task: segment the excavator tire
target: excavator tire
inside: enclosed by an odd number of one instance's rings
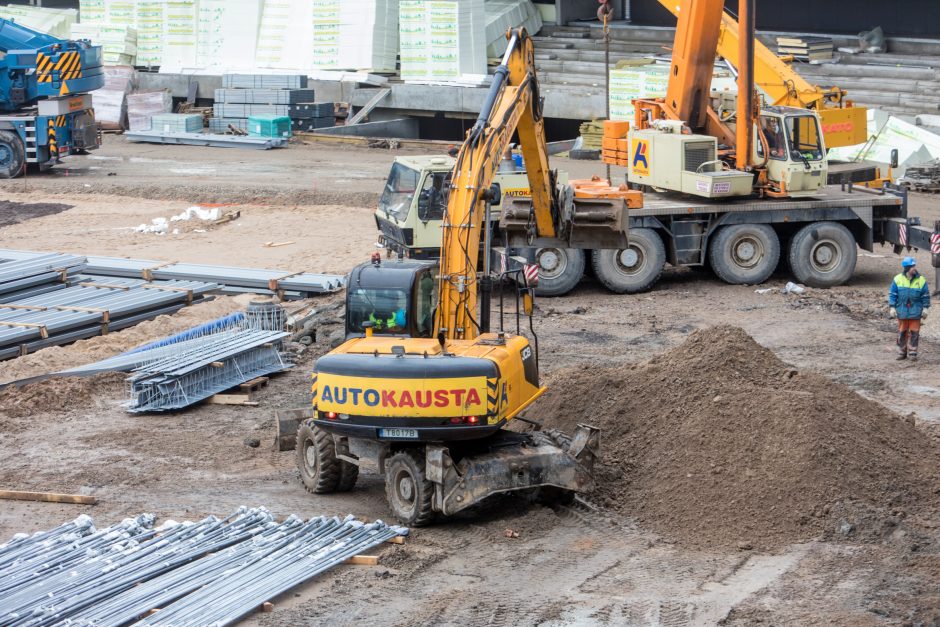
[[[721,227],[708,244],[709,262],[716,275],[723,281],[730,284],[745,284],[754,285],[761,284],[769,278],[777,267],[780,256],[780,241],[773,228],[766,224],[739,224]]]
[[[11,179],[16,177],[23,173],[25,162],[25,148],[22,141],[15,131],[0,131],[0,179]]]
[[[390,507],[395,517],[403,524],[410,526],[424,526],[433,521],[435,514],[432,508],[434,485],[426,476],[424,468],[425,464],[421,455],[416,450],[405,450],[396,453],[386,460],[385,467],[386,497]]]
[[[592,263],[597,279],[606,287],[617,294],[636,293],[648,290],[654,285],[661,275],[666,261],[666,251],[662,240],[656,232],[647,228],[636,228],[629,231],[629,248],[620,250],[610,249],[593,250]]]
[[[357,481],[359,474],[359,467],[356,465],[342,460],[338,460],[340,468],[340,478],[335,491],[342,492],[347,492],[353,489]]]
[[[302,422],[298,430],[296,444],[297,463],[301,478],[308,492],[319,494],[335,492],[339,489],[342,477],[341,462],[336,458],[334,441],[331,435],[315,426],[310,420]]]

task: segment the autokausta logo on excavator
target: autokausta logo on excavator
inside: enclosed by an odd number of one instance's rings
[[[486,380],[482,379],[478,386],[475,380],[457,379],[436,379],[433,390],[428,388],[426,380],[403,379],[399,381],[383,381],[380,386],[366,379],[342,380],[346,377],[329,377],[321,373],[314,387],[314,400],[318,408],[322,410],[363,415],[390,415],[401,409],[406,415],[421,416],[425,409],[429,415],[451,408],[456,416],[466,412],[472,413],[486,413]]]

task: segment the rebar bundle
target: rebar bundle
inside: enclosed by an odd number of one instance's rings
[[[278,524],[265,508],[242,508],[223,520],[211,516],[197,523],[169,521],[153,529],[154,516],[145,514],[99,531],[86,515],[53,530],[28,536],[19,535],[0,547],[0,624],[13,626],[65,624],[89,626],[112,625],[225,625],[237,621],[271,599],[362,552],[396,536],[407,534],[407,529],[376,521],[367,525],[352,518],[316,517],[306,522],[293,515]]]

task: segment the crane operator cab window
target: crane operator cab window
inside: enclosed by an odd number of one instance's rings
[[[425,177],[421,192],[418,197],[418,218],[423,222],[435,220],[442,220],[446,209],[451,172],[434,172]]]
[[[821,135],[816,116],[800,115],[785,117],[785,123],[786,131],[791,151],[791,158],[795,161],[820,161],[823,157],[823,149],[820,141]]]
[[[419,172],[400,163],[394,163],[379,201],[379,208],[395,220],[402,221],[407,218],[418,183]]]
[[[761,129],[769,150],[771,159],[786,160],[788,152],[783,128],[778,117],[763,115],[760,120]],[[756,144],[758,156],[764,157],[763,142],[757,140]]]

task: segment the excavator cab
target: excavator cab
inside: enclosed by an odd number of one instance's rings
[[[432,337],[435,310],[437,305],[437,282],[434,276],[435,262],[407,260],[388,261],[384,263],[377,254],[371,262],[361,264],[352,270],[347,283],[346,300],[346,340],[371,334],[394,337],[427,338]]]
[[[791,107],[764,107],[761,111],[755,134],[753,163],[766,163],[767,179],[791,197],[812,196],[826,184],[828,171],[825,147],[818,116],[815,112]]]

